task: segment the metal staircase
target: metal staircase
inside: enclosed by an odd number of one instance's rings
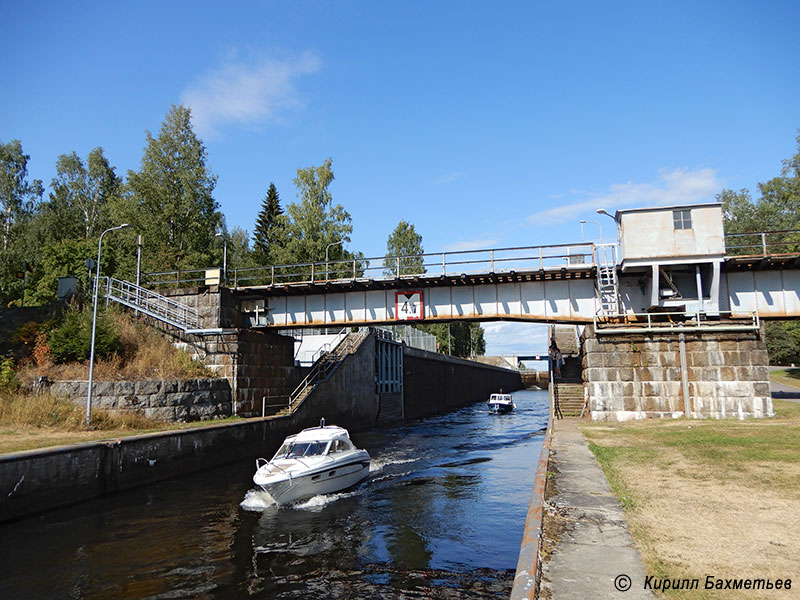
[[[200,315],[196,309],[156,293],[148,289],[126,281],[108,277],[104,277],[101,283],[107,299],[121,304],[148,316],[173,326],[187,333],[201,333],[205,330],[199,329],[201,321]]]
[[[598,297],[600,304],[600,311],[605,317],[619,314],[619,291],[616,267],[616,244],[597,244],[595,247],[595,261],[597,268],[597,276],[596,285]]]
[[[326,380],[348,355],[354,353],[363,341],[370,334],[370,329],[365,327],[354,333],[348,333],[331,351],[323,353],[321,357],[314,363],[309,374],[300,383],[290,395],[288,406],[289,410],[304,400],[322,382]]]

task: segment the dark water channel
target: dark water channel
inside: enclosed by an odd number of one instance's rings
[[[507,415],[490,415],[482,402],[442,416],[352,437],[372,455],[371,477],[353,491],[312,499],[300,505],[281,508],[269,505],[253,488],[254,460],[244,456],[241,463],[177,479],[18,522],[0,526],[0,598],[401,598],[507,598],[510,593],[535,470],[547,421],[547,394],[538,390],[514,393],[517,410]]]

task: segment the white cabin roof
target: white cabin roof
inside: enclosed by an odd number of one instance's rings
[[[349,435],[346,429],[333,425],[329,426],[317,427],[305,429],[294,436],[294,442],[319,441],[327,441],[332,439],[345,437],[349,439]]]

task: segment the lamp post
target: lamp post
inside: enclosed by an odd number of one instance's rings
[[[215,234],[215,237],[221,237],[223,240],[223,260],[222,273],[220,279],[220,285],[223,285],[226,280],[227,270],[227,239],[223,232],[219,232]]]
[[[600,223],[592,221],[584,220],[580,220],[581,228],[581,233],[582,241],[584,241],[584,234],[583,225],[587,223],[594,224],[598,226],[600,234],[600,241],[602,244],[603,240],[602,227]]]
[[[98,251],[94,286],[93,301],[93,315],[91,336],[90,353],[89,374],[86,413],[86,420],[88,426],[91,420],[91,407],[93,387],[93,372],[95,348],[96,327],[99,289],[99,281],[102,243],[103,237],[107,232],[129,227],[130,225],[126,223],[121,225],[107,229],[101,233],[98,244]]]
[[[325,253],[325,278],[327,282],[329,275],[329,267],[328,263],[329,251],[330,247],[340,244],[345,240],[341,239],[331,243],[326,246]]]
[[[609,213],[603,208],[598,208],[600,209],[596,209],[596,213],[599,214],[604,215],[610,218],[616,222],[616,218]]]

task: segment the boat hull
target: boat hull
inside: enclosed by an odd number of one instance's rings
[[[270,477],[262,482],[255,478],[256,484],[278,504],[290,504],[319,495],[328,494],[342,491],[354,486],[367,478],[369,471],[369,458],[364,458],[343,464],[333,464],[301,474],[290,474],[280,477]]]
[[[511,412],[513,408],[513,405],[506,404],[500,403],[489,403],[489,412],[495,414],[505,414]]]

